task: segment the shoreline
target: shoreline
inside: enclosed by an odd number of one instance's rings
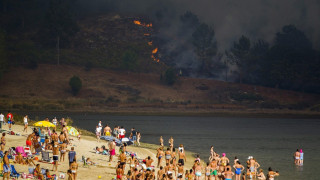
[[[139,111],[139,109],[134,110],[133,108],[129,110],[117,111],[93,110],[89,110],[84,111],[80,110],[68,110],[58,111],[54,110],[42,111],[33,111],[15,110],[15,112],[19,112],[19,114],[24,113],[74,113],[97,114],[107,115],[124,116],[178,116],[185,117],[183,116],[205,117],[232,117],[236,116],[240,118],[282,118],[305,119],[320,119],[320,112],[310,111],[283,110],[259,110],[255,109],[237,110],[224,110],[202,111],[171,111],[160,109],[162,110]]]

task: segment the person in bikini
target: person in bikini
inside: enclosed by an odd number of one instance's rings
[[[266,178],[264,174],[262,169],[260,169],[259,174],[257,176],[259,180],[266,180]]]
[[[234,170],[235,168],[236,180],[241,180],[241,172],[245,169],[243,165],[240,165],[242,164],[238,161],[235,162],[237,163],[233,166]]]
[[[60,146],[59,146],[58,142],[54,142],[53,151],[52,149],[53,155],[53,162],[54,160],[52,171],[58,172],[57,171],[58,166],[59,154],[59,150]]]
[[[123,171],[123,167],[122,169],[121,165],[118,165],[117,169],[116,170],[117,180],[122,180]]]
[[[63,144],[61,143],[65,142],[66,139],[64,134],[65,133],[61,132],[58,138],[59,142],[59,144]]]
[[[234,176],[234,174],[229,167],[228,169],[227,167],[227,170],[221,174],[224,176],[225,180],[232,180],[232,176]]]
[[[164,137],[160,136],[159,141],[160,146],[164,146],[163,142],[164,142],[163,138]]]
[[[212,170],[209,162],[207,162],[207,166],[205,168],[205,179],[207,180],[211,180],[211,173],[210,173]]]
[[[67,149],[67,143],[65,140],[60,146],[60,162],[63,161],[64,163],[65,156]]]
[[[170,151],[173,151],[174,141],[173,137],[171,136],[168,142],[169,143]]]
[[[147,169],[152,170],[153,169],[152,164],[154,160],[150,158],[152,157],[148,156],[145,160],[146,160],[146,165]]]
[[[297,165],[299,165],[300,157],[300,153],[298,148],[294,154],[294,163]]]
[[[125,172],[126,161],[127,161],[126,155],[124,151],[123,150],[119,157],[120,164],[122,168],[123,171],[121,172]]]
[[[201,176],[202,176],[202,172],[200,171],[202,171],[202,167],[199,161],[197,160],[195,160],[194,168],[195,172],[195,176],[196,176],[195,180],[200,180]]]
[[[37,164],[35,169],[34,170],[34,176],[41,180],[44,180],[44,177],[41,171],[40,164]]]
[[[157,165],[158,169],[161,163],[162,157],[164,156],[163,147],[162,146],[158,148],[157,151],[157,156],[156,156],[158,160],[158,163]]]
[[[229,164],[229,159],[227,158],[225,153],[222,153],[222,157],[220,158],[220,162],[219,162],[221,166],[225,166],[223,167],[227,166],[228,162]]]
[[[271,167],[269,167],[267,176],[268,178],[268,180],[274,180],[275,177],[280,175],[278,171],[274,172]]]
[[[172,158],[170,148],[167,148],[167,152],[166,150],[165,153],[166,164],[169,163],[169,162],[171,159]]]
[[[77,165],[75,158],[74,160],[71,164],[70,167],[71,173],[73,177],[74,180],[76,180],[77,176],[78,164]]]

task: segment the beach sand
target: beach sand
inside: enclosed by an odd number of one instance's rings
[[[99,179],[99,175],[103,179],[110,180],[114,177],[116,177],[116,170],[115,168],[119,157],[114,157],[111,163],[108,162],[109,156],[97,154],[95,152],[93,149],[97,146],[102,147],[100,146],[104,145],[108,147],[107,141],[102,140],[98,143],[95,137],[87,136],[82,136],[80,141],[75,137],[69,136],[74,139],[71,144],[73,145],[77,154],[77,162],[79,166],[77,179],[81,180],[94,179]],[[14,135],[10,135],[6,134],[6,139],[7,143],[5,149],[7,151],[9,147],[24,146],[28,134],[30,134],[32,131],[30,127],[28,127],[28,133],[22,133],[24,127],[21,125],[14,125],[12,129],[15,133],[20,133],[21,136]],[[157,145],[145,144],[143,142],[142,147],[128,146],[127,151],[136,153],[139,159],[144,159],[150,156],[154,161],[152,165],[155,166],[157,165],[156,152]],[[64,162],[59,162],[58,173],[51,171],[50,170],[50,174],[57,174],[66,173],[68,169],[68,157],[66,153],[66,158]],[[88,157],[94,162],[98,164],[95,166],[83,167],[83,162],[80,162],[83,156]],[[187,152],[187,162],[185,165],[184,171],[191,168],[193,164],[192,163],[194,159],[191,152]],[[29,166],[25,165],[14,164],[18,173],[28,172],[28,167]],[[52,170],[52,164],[35,161],[36,164],[39,163],[41,167],[47,169]],[[129,166],[127,163],[125,173],[129,170]],[[119,147],[117,147],[116,150],[117,156],[119,153]],[[163,158],[161,165],[166,166]],[[8,126],[6,124],[3,129],[8,130]],[[50,157],[52,157],[52,151],[49,149]],[[68,150],[70,150],[72,146],[68,146]],[[41,154],[37,157],[41,160]],[[156,167],[156,174],[158,170]]]

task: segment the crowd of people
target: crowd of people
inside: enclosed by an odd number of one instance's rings
[[[2,133],[1,142],[1,152],[3,152],[3,179],[9,179],[12,174],[13,169],[10,163],[9,159],[13,159],[14,164],[29,165],[29,175],[38,179],[45,180],[54,180],[58,173],[59,158],[62,163],[65,159],[66,154],[68,154],[69,168],[66,173],[69,175],[68,180],[76,180],[77,176],[77,172],[78,166],[77,162],[76,153],[73,146],[68,151],[68,146],[72,145],[70,136],[66,127],[67,123],[63,117],[60,121],[61,131],[59,134],[56,130],[58,123],[56,118],[52,119],[52,123],[56,125],[52,130],[52,132],[50,128],[33,128],[31,133],[27,134],[25,148],[23,148],[22,152],[18,152],[18,148],[23,146],[16,146],[14,153],[12,147],[6,147],[6,133],[4,132]],[[43,170],[40,166],[40,164],[35,164],[35,160],[39,160],[37,156],[46,152],[52,152],[52,167],[51,171],[56,174],[50,176],[50,170],[48,169]],[[1,130],[7,123],[8,125],[9,133],[11,133],[14,120],[13,116],[9,111],[5,119],[3,113],[0,113],[0,124]],[[23,132],[28,133],[28,116],[26,115],[23,119],[24,127]],[[50,121],[47,117],[44,121]],[[29,151],[24,151],[28,149]]]
[[[128,136],[129,140],[135,145],[140,146],[141,133],[134,128],[128,134],[123,126],[114,126],[113,130],[109,125],[102,126],[101,120],[96,127],[95,134],[99,143],[101,136],[114,137],[109,141],[107,146],[96,147],[96,153],[106,154],[109,155],[109,162],[114,162],[114,155],[116,158],[115,180],[185,180],[230,180],[234,178],[236,180],[257,179],[262,180],[272,180],[279,175],[279,171],[273,171],[271,166],[266,173],[260,168],[260,165],[254,157],[249,156],[243,165],[236,156],[231,162],[225,153],[220,154],[216,153],[213,146],[211,145],[209,161],[202,160],[199,155],[192,159],[187,159],[184,144],[179,144],[176,148],[173,137],[169,137],[166,147],[162,135],[159,139],[159,146],[156,151],[156,157],[155,161],[151,156],[147,156],[141,159],[137,157],[137,154],[128,150],[126,142],[121,141]],[[59,121],[54,117],[51,122],[56,125],[53,129],[47,128],[42,129],[34,127],[26,139],[26,147],[29,147],[31,153],[25,156],[18,152],[13,159],[15,163],[27,165],[31,167],[36,166],[31,172],[37,179],[54,179],[59,168],[59,162],[64,162],[68,153],[67,159],[70,167],[65,171],[69,180],[76,180],[79,166],[77,162],[77,154],[72,143],[73,139],[69,135],[66,122],[63,118]],[[39,164],[35,164],[35,153],[52,151],[52,160],[53,162],[51,172],[56,173],[51,176],[49,168],[43,171]],[[10,172],[9,151],[6,151],[6,134],[2,132],[1,143],[1,151],[4,152],[3,159],[3,179],[9,179]],[[0,123],[1,129],[7,122],[9,130],[12,130],[12,126],[14,119],[12,114],[9,111],[5,118],[1,112],[0,117]],[[295,164],[299,165],[303,165],[303,151],[298,149],[294,154]],[[28,133],[28,116],[23,117],[24,127],[23,132]],[[192,168],[185,168],[187,160],[192,162]],[[89,158],[85,159],[87,164],[97,164]],[[120,146],[118,154],[116,151],[116,145]],[[61,131],[57,132],[57,126],[60,126]],[[122,143],[117,144],[116,139]],[[47,117],[45,120],[50,121]],[[80,142],[80,135],[78,139]]]

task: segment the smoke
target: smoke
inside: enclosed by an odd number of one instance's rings
[[[279,32],[284,25],[292,24],[306,33],[307,37],[313,42],[314,48],[320,49],[320,0],[257,0],[222,0],[224,1],[207,0],[118,0],[115,9],[121,13],[131,13],[137,15],[148,16],[154,21],[158,32],[158,38],[161,43],[160,52],[165,49],[165,53],[161,56],[169,63],[173,64],[177,67],[186,69],[198,66],[198,62],[191,46],[190,39],[192,33],[192,29],[186,29],[181,32],[181,25],[180,16],[187,11],[190,11],[198,16],[199,20],[206,23],[214,28],[215,32],[215,37],[217,41],[219,52],[223,52],[231,47],[234,41],[237,41],[241,35],[245,35],[253,41],[263,39],[272,43],[277,32]]]

